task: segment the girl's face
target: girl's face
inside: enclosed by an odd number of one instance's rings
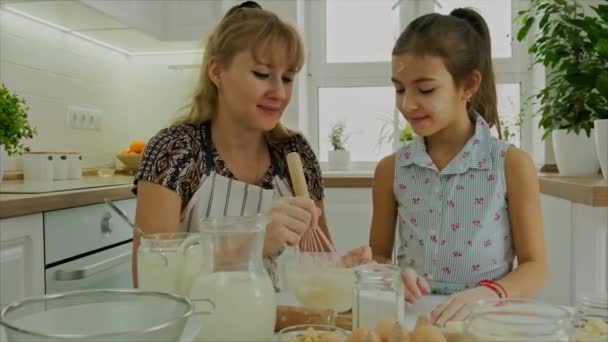
[[[467,101],[473,94],[475,90],[457,86],[453,78],[440,57],[405,53],[392,57],[392,79],[396,92],[396,105],[404,117],[410,124],[417,135],[424,136],[430,136],[446,128],[456,121],[464,118],[468,119],[466,108]]]
[[[244,51],[236,54],[228,66],[223,66],[214,62],[210,63],[210,76],[218,88],[220,107],[224,108],[222,115],[229,115],[232,121],[246,127],[266,132],[271,130],[276,126],[291,98],[293,82],[296,72],[290,69],[282,49],[276,47],[258,62],[253,56],[251,51]]]

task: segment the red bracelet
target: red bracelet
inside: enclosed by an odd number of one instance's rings
[[[500,284],[490,280],[481,280],[478,285],[481,286],[486,287],[490,289],[496,293],[500,300],[506,298],[506,293]]]
[[[508,296],[507,292],[501,284],[496,281],[491,281],[492,283],[493,284],[500,288],[500,289],[503,293],[505,298],[508,298]]]

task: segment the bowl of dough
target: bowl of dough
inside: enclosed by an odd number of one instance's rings
[[[308,324],[306,325],[298,325],[285,328],[278,333],[280,342],[345,342],[350,332],[337,327],[329,325]]]
[[[352,306],[352,289],[356,279],[354,270],[346,258],[337,253],[311,252],[300,252],[290,256],[285,260],[285,275],[287,288],[291,291],[302,306],[317,309],[333,309],[340,313],[350,310]]]

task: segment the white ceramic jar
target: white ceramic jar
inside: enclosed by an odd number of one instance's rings
[[[80,153],[78,152],[72,152],[67,154],[68,164],[68,173],[67,178],[70,179],[80,179],[82,176],[82,157]]]
[[[24,181],[50,181],[54,178],[53,174],[54,170],[53,163],[54,155],[50,152],[25,152],[23,155]]]
[[[66,180],[68,177],[68,161],[67,154],[62,152],[54,152],[53,155],[53,180]]]

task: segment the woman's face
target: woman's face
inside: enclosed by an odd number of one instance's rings
[[[268,53],[256,61],[251,51],[244,51],[236,54],[228,66],[223,66],[211,63],[210,68],[211,78],[219,89],[219,107],[222,111],[221,115],[228,115],[241,125],[265,132],[272,130],[278,123],[291,98],[293,86],[293,80],[296,74],[295,70],[290,70],[286,56],[285,49],[275,46],[274,49],[267,49]]]

